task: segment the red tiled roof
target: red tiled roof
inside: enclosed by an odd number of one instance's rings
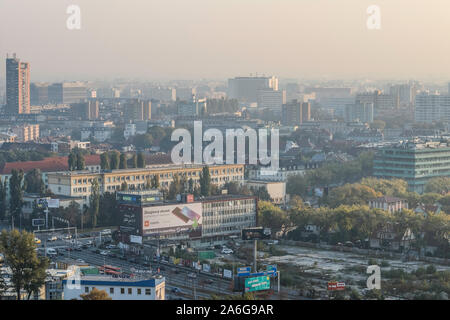
[[[11,174],[13,169],[22,170],[26,173],[34,169],[34,168],[39,169],[43,172],[68,171],[68,157],[66,156],[64,157],[50,157],[43,160],[37,161],[13,162],[9,162],[4,164],[0,171],[0,174]],[[96,165],[100,164],[100,155],[85,155],[85,163],[87,166]]]

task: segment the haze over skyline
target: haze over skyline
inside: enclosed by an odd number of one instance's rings
[[[444,79],[450,77],[450,42],[446,40],[450,29],[450,3],[446,0],[370,0],[216,0],[148,0],[63,0],[21,0],[18,6],[18,0],[3,0],[0,4],[0,54],[3,61],[8,53],[16,53],[21,60],[31,63],[31,81],[42,81],[88,79],[111,79],[117,77],[136,78],[149,80],[170,79],[226,78],[254,73],[294,78],[327,76],[337,78],[366,77],[383,78],[417,78],[431,76]],[[81,30],[68,30],[66,8],[73,4],[81,7]],[[368,30],[366,24],[368,7],[374,4],[381,8],[381,30]],[[0,68],[1,78],[4,79],[5,66],[2,61]]]

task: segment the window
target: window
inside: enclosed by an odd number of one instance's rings
[[[114,288],[110,288],[110,294],[114,294]]]
[[[131,295],[132,293],[132,288],[128,288],[128,294]]]
[[[89,287],[85,287],[85,293],[89,293]]]
[[[151,289],[145,289],[145,295],[151,295]]]
[[[123,288],[121,288],[121,294],[124,294],[125,293],[125,289]]]
[[[141,295],[141,290],[139,287],[137,290],[137,294],[140,295]]]

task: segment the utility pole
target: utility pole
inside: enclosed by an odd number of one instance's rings
[[[254,243],[254,271],[255,273],[258,272],[257,269],[257,241],[255,238]]]

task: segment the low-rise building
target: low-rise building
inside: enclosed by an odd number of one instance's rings
[[[408,209],[408,204],[407,200],[395,197],[383,196],[384,197],[380,197],[373,199],[369,200],[369,207],[372,208],[376,208],[391,212],[391,213],[403,210],[404,209]]]

